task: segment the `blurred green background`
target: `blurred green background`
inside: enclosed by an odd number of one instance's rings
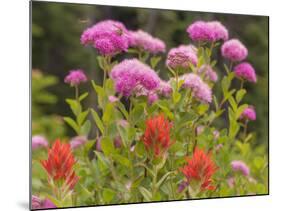
[[[80,36],[84,29],[101,20],[108,19],[118,20],[124,23],[128,29],[135,30],[140,28],[165,41],[168,50],[183,43],[187,44],[191,42],[185,31],[188,25],[197,20],[204,20],[208,21],[215,20],[221,21],[228,29],[230,38],[238,38],[246,45],[249,51],[248,61],[252,63],[256,70],[258,77],[258,84],[245,84],[248,92],[245,102],[255,106],[257,114],[257,120],[250,123],[250,130],[256,131],[256,143],[268,146],[268,40],[268,17],[258,16],[240,15],[179,11],[118,7],[61,3],[39,2],[32,2],[32,69],[38,69],[42,72],[35,71],[32,77],[32,114],[33,134],[41,133],[52,140],[61,136],[71,136],[75,134],[64,124],[60,116],[71,116],[71,112],[64,100],[68,97],[73,97],[74,91],[62,81],[70,69],[83,68],[90,78],[101,84],[102,72],[98,67],[96,59],[97,53],[93,48],[85,47],[80,44]],[[217,73],[221,76],[224,72],[222,64],[223,60],[217,47],[214,57],[218,60]],[[163,54],[160,76],[166,80],[168,70],[164,68],[165,54]],[[91,95],[86,102],[87,106],[96,107],[96,98],[91,91]],[[90,83],[81,86],[85,90],[91,90]],[[227,123],[226,118],[217,125],[222,125]],[[220,88],[218,83],[215,89],[216,93]],[[119,56],[118,60],[124,58]]]

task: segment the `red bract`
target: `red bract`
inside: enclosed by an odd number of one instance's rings
[[[43,161],[41,161],[42,166],[45,168],[48,173],[49,178],[55,181],[61,181],[65,182],[67,186],[71,189],[73,189],[79,178],[78,177],[75,173],[73,168],[75,163],[76,162],[72,153],[70,144],[62,143],[58,138],[53,145],[51,149],[49,149],[48,154],[48,159]]]
[[[142,142],[143,141],[145,146],[148,151],[152,151],[155,156],[158,156],[163,154],[170,147],[172,143],[170,139],[170,133],[171,125],[169,121],[165,119],[164,115],[160,114],[160,115],[150,118],[146,120],[146,127],[145,132],[142,138]]]
[[[212,182],[212,175],[216,172],[217,168],[215,164],[211,159],[211,155],[210,153],[206,154],[203,150],[196,148],[193,154],[193,158],[188,158],[186,159],[187,163],[184,167],[180,169],[185,176],[186,176],[188,183],[197,182],[198,182],[203,190],[214,190],[215,188],[216,187],[211,184]]]

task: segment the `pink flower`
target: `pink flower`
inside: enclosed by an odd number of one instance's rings
[[[120,119],[122,120],[118,120],[117,124],[124,128],[128,127],[129,125],[128,121],[124,119]]]
[[[122,146],[122,140],[120,136],[118,136],[114,138],[114,144],[115,148],[121,148]]]
[[[73,138],[70,140],[70,145],[72,149],[75,149],[83,145],[87,142],[87,138],[84,136],[77,136]]]
[[[168,97],[170,96],[172,92],[172,88],[170,84],[168,82],[161,80],[159,85],[158,92],[159,94],[163,96]]]
[[[48,141],[45,137],[38,135],[34,136],[32,138],[32,150],[34,150],[42,147],[47,148],[48,146]]]
[[[131,31],[129,32],[130,36],[130,42],[129,42],[131,47],[139,48],[143,50],[147,51],[154,54],[162,52],[165,52],[165,47],[166,49],[165,43],[161,40],[157,38],[153,37],[149,34],[148,33],[141,30],[137,30],[139,31]]]
[[[184,88],[189,88],[191,89],[194,96],[199,100],[204,103],[210,103],[212,100],[212,91],[210,87],[204,82],[202,80],[199,76],[193,73],[188,73],[190,74],[185,74],[180,77],[180,80],[184,80],[184,82],[182,86]]]
[[[245,109],[244,110],[241,115],[240,118],[241,119],[249,120],[253,121],[256,120],[256,114],[255,110],[253,106],[250,106]]]
[[[167,56],[166,65],[172,68],[182,67],[186,68],[187,67],[191,64],[196,65],[198,61],[197,54],[197,49],[192,45],[180,45],[180,46],[176,48],[172,48],[169,52]]]
[[[42,209],[57,208],[50,200],[46,198],[47,199],[43,200],[38,197],[34,195],[32,195],[32,209]]]
[[[224,57],[234,62],[238,62],[243,60],[247,57],[248,53],[248,52],[247,48],[238,40],[236,39],[232,39],[227,41],[222,45],[221,50],[223,57]]]
[[[214,139],[217,140],[219,138],[220,134],[221,133],[217,130],[214,130],[213,133]]]
[[[83,45],[87,45],[91,44],[94,47],[103,55],[114,55],[122,51],[126,51],[128,49],[129,43],[129,36],[128,32],[126,28],[121,22],[110,20],[106,20],[104,21],[98,22],[98,23],[87,29],[82,33],[80,40]]]
[[[256,83],[257,82],[257,78],[256,75],[255,70],[252,66],[252,65],[246,62],[242,62],[244,63],[241,63],[234,67],[234,72],[236,76],[236,77],[244,79],[250,82]]]
[[[227,179],[227,183],[230,188],[233,188],[235,185],[235,181],[234,177],[231,177]]]
[[[200,41],[215,42],[220,40],[224,40],[224,41],[228,39],[228,32],[227,30],[220,22],[216,21],[207,22],[203,21],[197,21],[193,23],[192,23],[186,30],[189,35],[190,38],[194,41]]]
[[[126,59],[121,62],[113,67],[111,73],[111,78],[114,80],[115,84],[115,88],[117,92],[127,97],[131,95],[137,87],[137,86],[141,86],[142,87],[146,90],[148,91],[152,91],[157,89],[160,83],[160,79],[156,72],[153,70],[147,65],[143,63],[136,59]]]
[[[233,171],[242,173],[245,176],[249,176],[250,172],[250,170],[248,166],[242,161],[236,160],[235,160],[231,162],[231,166]]]
[[[210,65],[202,65],[198,71],[198,73],[204,76],[204,78],[205,78],[210,81],[215,82],[219,79],[218,78],[217,74],[212,68]]]
[[[203,133],[205,128],[203,125],[200,125],[196,127],[196,134],[199,135]]]
[[[116,96],[112,96],[112,95],[108,97],[109,101],[109,102],[113,103],[118,101],[119,100]]]
[[[76,70],[70,70],[69,74],[65,77],[64,82],[70,84],[72,86],[76,86],[83,82],[86,82],[87,80],[87,78],[83,71],[83,70],[78,69]]]
[[[150,92],[148,95],[148,102],[150,105],[157,101],[159,99],[157,94],[153,92]]]

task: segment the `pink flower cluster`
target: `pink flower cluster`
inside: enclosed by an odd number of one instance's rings
[[[250,170],[248,166],[242,161],[238,160],[235,160],[231,162],[231,166],[233,171],[237,172],[241,172],[244,176],[249,176],[250,172]]]
[[[184,88],[189,88],[191,89],[194,96],[199,100],[204,103],[210,103],[212,100],[212,91],[210,87],[197,75],[193,73],[188,73],[190,74],[185,74],[183,75],[178,79],[183,80],[184,80],[184,82],[182,86]]]
[[[218,78],[217,74],[212,68],[210,65],[203,65],[199,68],[198,72],[201,76],[202,74],[204,79],[205,78],[210,81],[215,82],[219,79]]]
[[[221,40],[222,40],[226,41],[228,38],[228,31],[220,22],[216,21],[207,22],[203,21],[196,21],[187,28],[186,30],[189,35],[190,38],[194,41],[198,41],[215,42]]]
[[[167,56],[166,65],[172,68],[182,67],[185,68],[189,66],[191,64],[196,65],[198,61],[197,54],[197,48],[192,45],[180,45],[180,46],[176,48],[172,48],[169,52]]]
[[[151,91],[157,89],[160,83],[160,79],[156,72],[153,70],[147,65],[141,62],[137,59],[126,59],[121,62],[113,67],[110,75],[111,77],[115,82],[115,88],[117,92],[127,97],[131,95],[134,90],[137,86],[141,86],[145,88],[146,90]]]
[[[236,39],[232,39],[227,41],[222,45],[221,50],[222,56],[234,62],[238,62],[243,60],[247,57],[248,53],[248,52],[247,48],[238,40]]]
[[[92,45],[103,55],[114,55],[122,51],[126,51],[128,49],[129,43],[129,37],[128,32],[126,28],[121,22],[110,20],[106,20],[104,21],[98,22],[98,23],[87,29],[82,33],[80,40],[83,45]]]
[[[79,148],[79,147],[84,145],[87,141],[87,138],[84,136],[77,136],[75,137],[70,140],[70,145],[72,149],[74,149]]]
[[[245,109],[244,110],[241,115],[240,118],[241,119],[249,120],[254,121],[256,120],[256,114],[255,110],[253,106],[250,106]]]
[[[250,82],[256,83],[257,82],[257,78],[256,75],[255,70],[252,66],[252,65],[246,62],[244,62],[239,64],[234,68],[234,72],[236,76],[236,77],[241,78]]]
[[[33,136],[32,139],[32,150],[33,150],[44,147],[45,148],[49,147],[48,146],[48,141],[45,137],[37,135],[35,136]]]
[[[168,82],[161,80],[158,88],[158,93],[163,96],[168,97],[170,96],[172,92],[172,88],[170,84]]]
[[[139,48],[143,50],[147,51],[154,54],[162,52],[165,52],[165,47],[166,49],[165,43],[161,40],[157,38],[153,37],[149,34],[148,33],[141,30],[137,30],[139,31],[130,31],[129,33],[130,37],[129,42],[130,47]]]
[[[84,70],[77,69],[79,70],[71,70],[67,76],[65,77],[64,82],[70,84],[72,86],[76,86],[83,82],[86,82],[87,80],[87,78],[83,71]]]
[[[43,209],[58,208],[48,199],[43,200],[38,197],[39,196],[32,195],[32,199],[31,203],[32,205],[32,209]]]

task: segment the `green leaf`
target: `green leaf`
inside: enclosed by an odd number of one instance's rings
[[[209,107],[209,105],[207,104],[201,104],[197,107],[197,111],[199,115],[203,115],[204,114],[208,111]]]
[[[138,141],[137,142],[135,147],[135,151],[137,155],[137,156],[141,157],[145,156],[145,147],[143,143],[144,142]]]
[[[173,103],[176,104],[180,101],[181,97],[181,94],[178,92],[173,92],[173,96],[172,94],[173,98]]]
[[[117,105],[119,109],[122,113],[127,120],[129,116],[129,115],[123,103],[122,103],[118,101],[117,104]]]
[[[91,82],[93,87],[97,94],[98,98],[98,104],[102,109],[104,105],[105,98],[107,98],[107,96],[104,89],[102,89],[104,88],[100,86],[95,84],[96,83],[92,80]]]
[[[113,119],[114,121],[114,108],[113,104],[109,103],[108,103],[105,108],[102,119],[105,125],[108,125]]]
[[[113,154],[113,159],[120,164],[126,167],[131,168],[132,168],[132,164],[130,160],[127,158],[121,155],[117,154]]]
[[[160,180],[159,180],[156,185],[159,189],[160,187],[165,180],[172,174],[175,172],[167,172],[166,174],[162,176]]]
[[[97,126],[103,135],[104,133],[104,126],[100,118],[97,113],[94,109],[91,109],[91,113],[93,117],[93,119],[94,119]]]
[[[111,155],[115,153],[115,148],[112,140],[108,137],[105,137],[101,139],[101,146],[102,150],[106,156],[107,156]]]
[[[240,89],[242,90],[237,91],[236,96],[236,100],[238,104],[240,103],[247,91],[244,89]]]
[[[102,196],[103,194],[103,200],[107,203],[111,202],[114,198],[116,194],[116,192],[111,189],[107,188],[103,189]]]
[[[137,122],[142,120],[144,116],[144,106],[141,104],[137,104],[133,109],[131,112],[130,116],[133,123],[134,126]]]
[[[142,187],[140,187],[138,188],[140,192],[143,196],[146,201],[151,201],[152,197],[151,191],[150,193],[146,188]]]
[[[156,57],[158,56],[153,56],[150,60],[150,62],[152,69],[156,69],[155,68],[160,61],[161,61],[161,57],[160,56]]]
[[[114,95],[114,83],[112,79],[108,78],[105,83],[105,87],[106,89],[107,95]]]
[[[121,139],[123,144],[127,149],[127,147],[129,143],[128,137],[127,134],[127,130],[125,128],[118,126],[117,127],[118,131],[120,136],[121,136]]]
[[[88,95],[88,92],[86,92],[80,96],[79,99],[80,102],[85,99]]]
[[[69,105],[74,115],[77,116],[81,111],[81,106],[76,100],[70,99],[66,99],[66,101]]]
[[[156,103],[163,112],[172,120],[174,119],[174,115],[169,109],[169,108],[164,105],[160,104],[161,103]]]
[[[98,159],[103,166],[104,168],[108,169],[110,165],[108,160],[103,154],[103,153],[96,151],[94,151],[98,158]]]
[[[77,134],[81,134],[80,133],[79,127],[74,120],[69,117],[65,117],[63,118],[66,123],[70,126],[71,126],[72,130],[73,128]]]
[[[89,112],[89,110],[85,110],[87,111],[82,112],[78,115],[77,120],[78,125],[82,125],[86,118]]]
[[[99,67],[103,70],[107,69],[106,68],[106,62],[103,56],[97,56],[97,59]]]
[[[234,112],[238,111],[237,110],[237,104],[232,96],[230,97],[229,97],[228,101],[230,104]]]
[[[81,130],[82,135],[88,136],[89,133],[91,128],[91,122],[88,120],[82,125]]]
[[[236,119],[240,119],[239,118],[243,112],[248,106],[248,104],[244,104],[240,106],[239,107],[236,112]]]

